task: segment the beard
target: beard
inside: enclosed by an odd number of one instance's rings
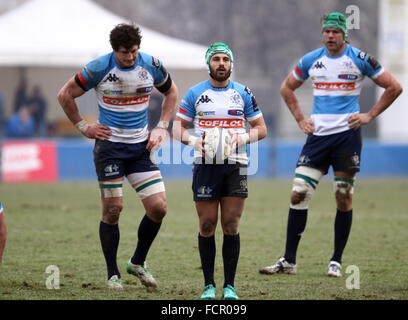
[[[213,79],[217,81],[222,82],[226,80],[230,77],[231,71],[231,69],[228,70],[224,69],[219,69],[214,71],[214,69],[210,69],[210,75]],[[220,70],[224,71],[226,73],[223,75],[219,75],[218,76],[217,71],[221,71]]]

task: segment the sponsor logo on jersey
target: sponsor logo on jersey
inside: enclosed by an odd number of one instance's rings
[[[200,119],[198,122],[199,126],[202,127],[208,128],[213,127],[220,127],[233,128],[237,128],[244,127],[244,120],[242,119]]]
[[[147,103],[149,100],[149,95],[142,95],[144,96],[130,97],[111,97],[103,96],[103,102],[107,104],[114,105],[120,105],[118,106],[125,105],[133,105]]]
[[[214,115],[215,113],[215,111],[199,111],[197,114],[200,116]]]
[[[150,93],[153,89],[153,87],[151,86],[147,87],[144,87],[136,89],[136,93]]]
[[[325,76],[314,76],[314,75],[310,78],[313,80],[325,80],[328,78]]]
[[[152,57],[152,65],[154,65],[157,69],[160,65],[160,63],[159,59],[158,59],[154,57]]]
[[[366,53],[362,51],[358,54],[358,57],[362,60],[364,60],[366,55]]]
[[[241,110],[237,109],[231,109],[233,110],[228,110],[228,114],[234,116],[241,116],[245,113]]]
[[[355,82],[321,82],[319,83],[314,83],[314,88],[320,90],[354,90],[355,88]]]
[[[359,77],[355,74],[339,74],[338,77],[339,79],[346,80],[355,80]]]
[[[106,94],[121,94],[124,92],[121,90],[111,90],[107,89],[103,91],[105,95]]]

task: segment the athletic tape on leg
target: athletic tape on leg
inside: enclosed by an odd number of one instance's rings
[[[165,191],[165,187],[162,179],[161,177],[159,178],[155,178],[148,180],[144,182],[138,186],[135,187],[136,192],[137,192],[142,200],[152,195],[158,193],[163,192]]]
[[[340,192],[340,193],[345,195],[346,193],[353,194],[354,192],[354,188],[355,178],[351,179],[347,179],[343,178],[335,177],[334,182],[334,193]]]
[[[296,192],[299,196],[301,200],[299,202],[290,204],[290,208],[299,210],[308,209],[309,203],[320,180],[323,175],[323,173],[316,169],[311,168],[303,166],[299,166],[301,167],[296,168],[295,175],[293,182],[292,192]]]
[[[122,197],[123,195],[123,185],[121,182],[119,183],[105,182],[101,182],[100,185],[100,187],[102,195],[103,198]]]

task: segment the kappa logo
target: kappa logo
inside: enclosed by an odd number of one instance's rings
[[[115,82],[120,79],[115,75],[117,74],[113,74],[113,76],[110,72],[107,78],[106,78],[104,82],[108,81],[111,82]]]
[[[321,68],[327,69],[325,65],[324,65],[322,61],[318,61],[313,65],[312,69],[323,69]]]
[[[197,100],[197,104],[202,103],[207,103],[212,102],[213,104],[213,101],[207,96],[209,95],[201,95],[198,101]]]

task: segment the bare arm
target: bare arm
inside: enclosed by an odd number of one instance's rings
[[[314,131],[314,122],[310,119],[306,119],[303,114],[299,106],[299,103],[294,91],[304,83],[296,79],[291,72],[285,79],[282,83],[280,90],[281,95],[293,116],[297,122],[300,128],[304,133],[308,134],[312,134]]]
[[[111,134],[109,128],[98,123],[87,125],[83,118],[81,116],[77,105],[75,101],[76,98],[84,94],[85,92],[75,81],[73,76],[61,89],[58,94],[57,98],[61,106],[68,118],[72,123],[78,127],[79,122],[80,123],[84,124],[78,128],[84,136],[92,139],[96,138],[102,140],[109,138],[110,134]]]
[[[251,128],[248,133],[247,137],[244,133],[244,135],[232,134],[231,145],[235,146],[233,148],[233,151],[234,150],[242,144],[251,143],[258,141],[264,138],[267,134],[267,129],[263,116],[261,117],[249,122],[251,126]]]
[[[173,81],[170,89],[163,94],[164,98],[162,104],[162,110],[161,114],[160,121],[157,127],[150,132],[149,139],[146,149],[150,151],[159,149],[161,144],[164,140],[167,134],[167,128],[172,118],[175,111],[178,97],[178,89],[175,83]]]
[[[366,125],[388,108],[403,91],[402,87],[396,78],[389,72],[386,70],[379,76],[373,80],[377,85],[385,89],[385,90],[376,104],[366,113],[358,113],[351,115],[349,119],[349,123],[350,127],[355,129],[355,130],[359,129],[362,125]]]
[[[188,129],[186,129],[190,122],[177,116],[176,117],[173,123],[173,137],[184,144],[193,146],[196,149],[201,152],[204,157],[204,155],[205,151],[203,145],[203,140],[205,137],[205,131],[202,136],[197,138],[189,133]]]

